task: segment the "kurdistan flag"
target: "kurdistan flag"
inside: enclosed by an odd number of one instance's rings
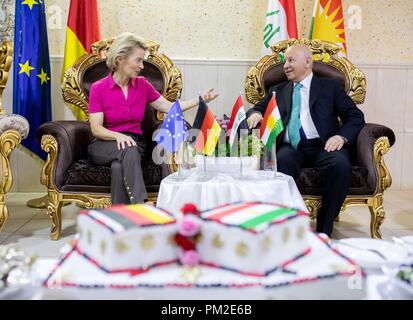
[[[284,126],[281,117],[276,100],[274,93],[267,106],[265,114],[260,129],[260,138],[261,140],[268,150],[270,150],[278,135],[284,130]]]
[[[342,5],[342,0],[315,0],[313,15],[310,28],[309,39],[317,39],[329,41],[337,44],[342,48],[338,55],[342,56],[346,56],[347,52],[345,35],[344,24],[344,19]]]
[[[294,0],[268,0],[268,7],[266,15],[266,21],[264,31],[262,55],[272,55],[271,46],[280,41],[292,38],[297,38],[297,29],[295,9],[295,4]]]

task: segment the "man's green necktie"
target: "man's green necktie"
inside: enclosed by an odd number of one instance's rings
[[[301,124],[299,116],[300,112],[301,104],[301,97],[300,90],[303,85],[301,83],[297,83],[294,87],[293,92],[292,104],[292,108],[290,117],[288,125],[288,133],[291,145],[296,149],[301,139],[300,136],[300,132]]]

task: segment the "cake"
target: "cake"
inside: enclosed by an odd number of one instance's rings
[[[323,239],[310,231],[308,238],[311,249],[309,254],[292,262],[284,269],[272,273],[265,277],[256,277],[238,273],[219,268],[214,268],[202,265],[194,269],[183,268],[176,264],[170,264],[153,268],[136,276],[131,276],[127,273],[107,273],[80,254],[72,247],[66,245],[62,248],[61,257],[57,263],[46,259],[39,260],[36,269],[45,289],[36,291],[36,299],[134,299],[164,299],[168,300],[189,299],[217,300],[221,299],[244,300],[267,299],[362,299],[366,297],[368,286],[362,270]]]
[[[202,223],[201,228],[201,239],[197,245],[200,262],[205,265],[222,268],[253,276],[265,276],[276,270],[309,253],[310,247],[308,239],[309,229],[309,218],[305,212],[272,204],[252,202],[232,204],[206,211],[201,214]]]
[[[138,204],[129,206],[119,205],[105,209],[84,211],[79,215],[78,222],[79,236],[76,247],[79,252],[106,272],[124,272],[137,273],[147,270],[151,267],[176,262],[177,258],[177,249],[172,240],[176,232],[175,218],[165,211],[149,205]]]
[[[260,202],[231,204],[199,213],[194,205],[185,205],[178,221],[170,214],[163,210],[148,205],[114,206],[106,209],[83,211],[78,220],[79,236],[76,250],[106,272],[124,272],[137,273],[149,270],[149,268],[179,261],[183,264],[192,266],[199,264],[220,268],[252,276],[265,276],[308,253],[310,249],[307,237],[309,230],[308,214],[298,210]]]
[[[44,298],[52,297],[94,299],[214,299],[297,299],[317,298],[322,299],[360,299],[366,296],[366,287],[362,270],[324,239],[308,230],[309,218],[304,212],[271,204],[253,202],[231,204],[199,213],[195,206],[186,204],[177,222],[170,214],[155,208],[142,205],[112,207],[107,209],[85,211],[79,216],[80,237],[75,245],[62,247],[62,255],[58,262],[41,281],[45,289],[42,293]],[[173,261],[181,261],[182,248],[190,252],[195,249],[198,255],[198,266],[183,268]],[[116,241],[122,241],[128,249],[120,253],[116,248]],[[181,244],[176,241],[179,235],[183,237]],[[45,266],[39,266],[39,270],[45,270]],[[139,216],[139,223],[134,215]]]

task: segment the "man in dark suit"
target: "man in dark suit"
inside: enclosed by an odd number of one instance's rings
[[[350,187],[351,171],[349,148],[355,143],[359,133],[365,123],[363,114],[339,84],[339,83],[331,79],[317,77],[312,71],[313,59],[311,50],[305,45],[296,45],[291,47],[286,51],[284,68],[288,81],[271,87],[266,97],[253,108],[248,111],[248,117],[247,121],[250,128],[254,128],[262,119],[271,96],[275,91],[278,106],[285,129],[276,139],[278,170],[293,177],[297,180],[303,166],[313,166],[321,171],[323,179],[322,205],[318,213],[316,231],[324,233],[331,237],[334,220],[338,214]]]

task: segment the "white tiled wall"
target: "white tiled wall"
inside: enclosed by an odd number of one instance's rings
[[[413,160],[413,64],[376,65],[371,64],[355,63],[367,76],[367,94],[365,102],[361,107],[365,115],[367,122],[373,122],[386,125],[393,129],[396,135],[396,142],[385,158],[393,178],[392,189],[413,190],[413,170],[411,169]],[[244,89],[245,77],[248,69],[256,63],[252,60],[210,60],[188,59],[172,59],[181,71],[183,79],[183,90],[182,99],[189,99],[197,96],[198,92],[214,87],[221,95],[210,105],[216,115],[230,114],[232,106],[240,91],[243,96],[245,107],[250,107],[244,96]],[[32,157],[21,148],[12,154],[12,168],[14,176],[14,184],[11,191],[31,192],[42,191],[46,190],[40,183],[41,161]],[[53,56],[51,60],[53,83],[52,88],[53,120],[74,119],[71,111],[63,103],[59,83],[62,61],[62,56]],[[4,104],[7,111],[11,113],[11,86],[5,90]],[[192,123],[197,109],[185,112],[186,119]]]

